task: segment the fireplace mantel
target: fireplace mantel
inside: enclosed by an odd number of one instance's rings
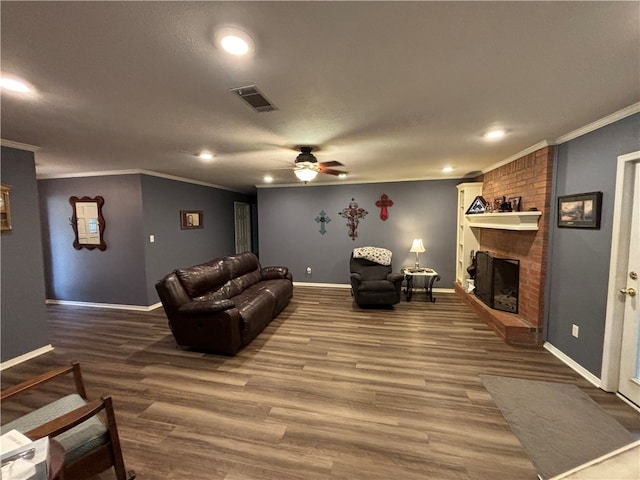
[[[543,212],[537,211],[526,211],[524,212],[512,212],[490,213],[464,215],[468,220],[471,227],[508,230],[529,231],[533,231],[538,230],[538,221]]]

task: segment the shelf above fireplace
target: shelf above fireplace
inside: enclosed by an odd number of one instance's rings
[[[514,212],[492,213],[476,214],[464,215],[468,220],[471,227],[509,230],[530,231],[534,231],[538,230],[538,221],[543,212],[538,211],[528,211],[524,212]]]

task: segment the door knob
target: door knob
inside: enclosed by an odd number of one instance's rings
[[[620,293],[629,295],[630,297],[634,297],[636,294],[637,293],[635,289],[631,287],[627,287],[629,288],[624,288],[620,289]]]

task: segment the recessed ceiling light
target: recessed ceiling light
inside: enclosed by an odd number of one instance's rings
[[[216,31],[214,37],[215,43],[229,54],[237,56],[243,56],[253,51],[254,45],[252,38],[245,32],[239,29],[232,27],[225,27]]]
[[[273,178],[273,177],[269,175],[265,175],[263,178],[264,182],[267,183],[272,183],[274,179]]]
[[[343,179],[347,178],[347,174],[345,173],[340,173],[338,176],[339,179]]]
[[[16,77],[3,76],[0,79],[0,88],[12,91],[18,93],[29,93],[33,91],[33,88],[29,86],[26,82]]]
[[[506,133],[504,129],[493,129],[485,133],[484,137],[488,139],[493,139],[493,140],[497,139],[502,138],[505,134]]]
[[[449,173],[453,171],[454,169],[454,168],[450,166],[447,166],[442,169],[442,171],[445,173]]]
[[[213,155],[211,152],[207,151],[203,151],[197,156],[202,160],[211,160],[213,159]]]

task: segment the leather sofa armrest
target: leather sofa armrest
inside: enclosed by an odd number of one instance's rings
[[[218,312],[230,309],[235,307],[234,301],[227,299],[222,300],[208,301],[195,301],[185,304],[177,310],[181,314],[206,314]]]
[[[350,276],[351,284],[353,285],[357,285],[361,283],[362,278],[360,274],[358,273],[351,273]]]
[[[261,275],[264,280],[279,279],[289,278],[289,274],[288,267],[282,266],[271,266],[267,267],[263,267],[261,270]]]
[[[387,280],[388,280],[393,283],[404,280],[404,275],[400,273],[389,273],[387,276]]]

